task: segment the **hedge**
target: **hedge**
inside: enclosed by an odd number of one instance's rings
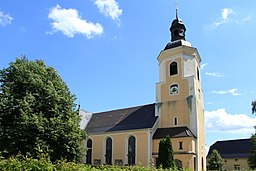
[[[66,160],[60,160],[54,163],[53,164],[49,158],[50,157],[44,156],[40,159],[35,159],[27,157],[21,155],[17,155],[17,156],[6,159],[0,157],[0,170],[7,171],[102,171],[100,170],[107,171],[158,171],[156,170],[165,171],[171,171],[167,169],[156,169],[152,167],[134,166],[120,167],[122,166],[111,166],[107,165],[99,166],[92,166],[79,163],[70,162],[66,162]]]

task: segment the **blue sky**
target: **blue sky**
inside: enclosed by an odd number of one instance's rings
[[[170,40],[169,26],[175,16],[175,0],[135,0],[124,1],[116,0],[40,0],[34,1],[30,0],[24,1],[16,0],[8,1],[0,0],[0,70],[6,66],[17,57],[25,55],[31,60],[40,59],[44,60],[48,66],[53,66],[70,88],[71,92],[77,95],[77,103],[81,103],[82,108],[91,112],[97,112],[151,103],[155,102],[155,85],[158,81],[158,63],[156,58],[160,52]],[[256,82],[254,69],[256,62],[255,34],[256,26],[256,1],[250,0],[244,2],[240,0],[204,1],[206,0],[191,1],[179,0],[179,16],[187,27],[186,38],[192,45],[198,49],[202,59],[201,74],[205,105],[206,137],[208,147],[218,140],[238,138],[248,138],[254,131],[252,126],[256,124],[256,117],[251,114],[251,101],[256,99]]]

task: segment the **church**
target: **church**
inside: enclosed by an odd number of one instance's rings
[[[185,37],[186,28],[179,16],[176,8],[176,18],[172,21],[170,29],[171,35],[171,40],[160,53],[157,58],[159,67],[159,81],[156,85],[156,99],[155,103],[108,111],[97,113],[93,113],[85,127],[88,137],[85,144],[87,148],[85,159],[85,164],[100,165],[107,164],[124,166],[131,165],[154,166],[158,159],[159,141],[167,136],[171,137],[174,153],[175,163],[178,168],[187,168],[193,170],[206,170],[205,138],[203,93],[200,78],[200,66],[201,58],[196,48],[191,46]]]

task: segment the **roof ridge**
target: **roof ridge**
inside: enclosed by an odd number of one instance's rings
[[[250,140],[250,138],[243,138],[241,139],[226,140],[222,140],[216,141],[216,143],[219,142],[228,142],[237,141],[246,140]]]
[[[155,103],[152,103],[148,104],[136,106],[129,107],[116,109],[103,111],[102,112],[98,112],[94,113],[92,112],[93,115],[98,114],[102,114],[111,112],[125,110],[134,108],[138,108],[146,106],[153,105],[154,104],[155,106]]]

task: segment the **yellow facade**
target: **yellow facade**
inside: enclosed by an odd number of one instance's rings
[[[105,143],[106,138],[110,137],[112,140],[113,145],[112,154],[112,164],[116,164],[116,160],[121,161],[123,163],[118,165],[127,165],[128,163],[127,155],[128,153],[128,138],[133,135],[136,139],[136,164],[142,165],[145,166],[149,165],[151,161],[150,160],[149,151],[150,147],[149,136],[150,132],[147,130],[136,130],[132,132],[131,131],[127,132],[115,132],[107,134],[102,134],[92,135],[91,134],[89,138],[91,139],[93,143],[92,149],[92,164],[96,164],[97,165],[94,161],[96,160],[100,160],[100,164],[104,164],[106,163],[105,158]]]
[[[191,169],[202,170],[206,170],[205,145],[204,118],[203,98],[199,70],[201,59],[196,49],[192,47],[184,46],[181,46],[167,50],[162,51],[158,57],[159,65],[160,82],[157,85],[157,101],[160,105],[159,104],[158,114],[160,118],[160,127],[165,128],[165,127],[186,126],[191,130],[196,137],[195,144],[195,156],[191,157],[191,154],[175,155],[176,158],[182,156],[185,166]],[[173,62],[177,62],[177,74],[171,75],[169,74],[170,70],[170,66]],[[172,94],[171,95],[170,88],[174,84],[178,84],[178,93]],[[191,144],[191,139],[187,139],[183,141],[187,144]],[[176,117],[176,124],[174,121]],[[196,165],[192,167],[192,165]]]
[[[194,168],[194,159],[196,155],[195,146],[195,139],[193,138],[187,137],[183,137],[181,138],[172,138],[171,140],[174,153],[174,159],[177,160],[183,161],[182,166],[184,168],[190,169],[193,170],[192,168]],[[154,163],[156,163],[156,159],[158,156],[158,151],[160,140],[153,140],[152,152],[153,156],[152,155]],[[180,148],[180,143],[182,143],[182,148]]]
[[[248,165],[248,158],[223,158],[225,162],[224,165],[224,170],[250,170],[249,166]]]

